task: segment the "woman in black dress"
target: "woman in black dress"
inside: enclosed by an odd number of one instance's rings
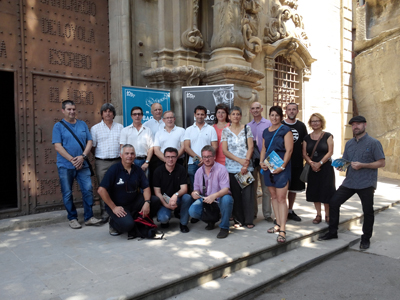
[[[331,165],[331,157],[333,153],[333,149],[334,145],[333,141],[333,137],[330,133],[322,131],[325,129],[326,122],[323,116],[318,113],[313,113],[308,122],[309,127],[314,131],[305,137],[303,143],[303,156],[306,161],[311,167],[308,178],[306,194],[306,198],[308,202],[313,202],[317,211],[317,215],[313,222],[314,224],[318,224],[322,221],[321,208],[321,203],[324,203],[325,209],[325,219],[329,224],[329,201],[336,189],[335,186],[335,176],[333,167]],[[321,138],[312,157],[310,157],[315,145],[321,136]]]

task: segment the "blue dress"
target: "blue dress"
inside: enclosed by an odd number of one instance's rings
[[[268,128],[264,130],[263,134],[263,138],[265,143],[265,148],[268,149],[266,155],[263,160],[274,150],[283,160],[285,155],[286,151],[284,143],[284,138],[287,133],[292,130],[287,126],[283,125],[276,134],[270,147],[268,147],[276,131],[269,132]],[[263,172],[265,185],[268,186],[272,186],[278,188],[284,188],[288,182],[291,178],[291,162],[289,161],[284,170],[278,174],[271,174],[269,170]]]

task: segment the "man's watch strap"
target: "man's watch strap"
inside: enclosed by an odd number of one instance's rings
[[[143,202],[150,204],[151,204],[151,200],[146,200]]]
[[[145,163],[149,164],[149,160],[146,160]]]
[[[84,159],[85,161],[87,158],[87,156],[83,153],[82,152],[82,156]]]

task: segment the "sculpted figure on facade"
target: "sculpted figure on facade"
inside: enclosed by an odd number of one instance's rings
[[[259,16],[258,15],[262,8],[258,0],[244,0],[242,3],[242,11],[243,15],[242,20],[242,32],[244,40],[245,45],[244,52],[245,59],[250,62],[255,58],[257,54],[261,52],[262,48],[262,43],[261,39],[257,37],[258,33]]]
[[[199,1],[201,0],[192,0],[191,3],[190,13],[191,19],[190,23],[191,22],[190,26],[182,35],[181,39],[183,46],[187,47],[188,48],[200,49],[202,48],[204,43],[202,34],[198,28]]]
[[[304,29],[303,17],[297,12],[297,6],[298,8],[297,0],[276,0],[275,4],[271,7],[270,18],[265,27],[264,32],[264,43],[273,43],[281,39],[290,37],[294,37],[298,39],[308,48],[310,44],[307,35]]]

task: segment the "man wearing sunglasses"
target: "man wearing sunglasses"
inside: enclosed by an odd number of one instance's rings
[[[119,235],[124,232],[129,232],[133,229],[135,224],[134,220],[140,215],[144,216],[149,215],[152,219],[156,214],[160,207],[160,200],[156,197],[151,195],[149,183],[142,169],[134,163],[136,155],[134,146],[127,144],[121,147],[121,162],[111,166],[106,173],[98,189],[98,193],[107,205],[106,209],[110,217],[109,226],[109,233],[113,236]]]
[[[143,118],[143,112],[142,107],[136,106],[131,109],[131,116],[133,123],[122,130],[120,140],[120,146],[127,144],[131,145],[135,148],[136,152],[136,157],[134,161],[135,165],[141,167],[143,171],[147,172],[151,158],[153,154],[153,134],[150,128],[143,126],[141,122]]]

